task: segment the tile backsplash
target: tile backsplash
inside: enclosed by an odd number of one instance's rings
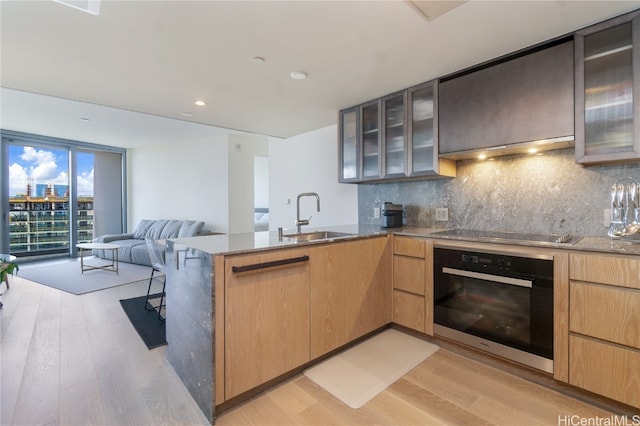
[[[382,219],[374,219],[374,207],[380,207],[386,201],[404,205],[405,215],[405,224],[411,226],[437,227],[545,233],[568,233],[583,236],[606,237],[608,228],[604,226],[604,210],[610,207],[610,187],[617,179],[630,176],[640,180],[640,164],[606,165],[584,167],[575,163],[573,147],[534,155],[511,155],[483,161],[471,160],[457,161],[457,178],[430,179],[426,180],[369,184],[359,184],[358,189],[359,224],[380,224]],[[435,210],[438,206],[448,208],[448,221],[435,221]]]

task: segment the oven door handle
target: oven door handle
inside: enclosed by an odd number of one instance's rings
[[[523,287],[532,288],[533,282],[529,280],[508,277],[482,273],[471,271],[456,269],[447,267],[443,267],[442,272],[447,274],[479,279],[484,280],[497,282],[505,284],[513,285]]]

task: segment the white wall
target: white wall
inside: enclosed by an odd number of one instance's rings
[[[128,230],[132,231],[141,219],[188,219],[205,221],[205,229],[224,233],[253,232],[254,186],[254,155],[269,156],[269,190],[270,230],[281,226],[287,229],[295,228],[297,194],[303,192],[317,192],[321,199],[321,212],[316,212],[315,198],[302,198],[300,215],[304,218],[311,216],[311,227],[358,223],[357,186],[337,183],[337,126],[333,125],[287,139],[278,139],[255,135],[231,135],[128,150],[127,160],[128,186]],[[291,204],[283,204],[288,199]]]
[[[229,209],[229,222],[228,233],[254,232],[254,155],[268,156],[268,138],[264,136],[239,134],[240,135],[229,135],[228,145]]]
[[[200,220],[205,222],[205,229],[225,233],[229,230],[228,136],[223,136],[128,150],[127,158],[128,188],[128,227],[131,232],[142,219],[181,219]]]
[[[321,212],[316,212],[315,198],[305,197],[301,199],[301,218],[311,217],[310,227],[350,224],[358,224],[358,205],[357,184],[338,184],[337,160],[338,156],[337,139],[337,124],[283,140],[269,139],[269,187],[270,229],[274,230],[280,227],[287,229],[295,229],[296,211],[296,197],[299,192],[317,192],[321,200]]]
[[[262,208],[268,207],[269,203],[269,158],[264,156],[256,156],[254,158],[254,206]]]

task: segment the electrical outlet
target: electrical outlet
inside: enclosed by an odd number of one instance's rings
[[[448,208],[436,208],[435,211],[435,220],[438,221],[448,221]]]
[[[604,209],[604,227],[609,227],[611,223],[611,209]]]
[[[380,217],[380,208],[378,207],[374,207],[373,210],[373,215],[374,219],[379,219]]]

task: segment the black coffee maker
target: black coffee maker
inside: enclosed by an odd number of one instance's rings
[[[403,206],[400,204],[394,204],[390,202],[385,202],[382,209],[382,228],[394,228],[403,226],[403,219],[404,215]]]

